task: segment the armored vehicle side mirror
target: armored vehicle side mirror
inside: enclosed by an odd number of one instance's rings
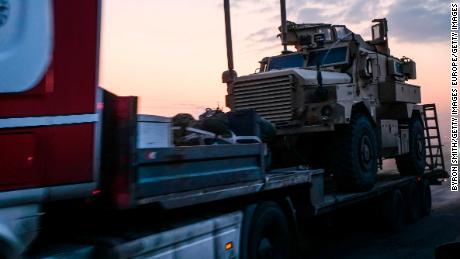
[[[386,17],[382,19],[375,19],[371,21],[373,22],[377,22],[377,24],[373,25],[372,28],[372,40],[373,44],[381,44],[387,41],[387,32],[388,30]]]
[[[374,41],[381,40],[382,38],[380,27],[381,27],[380,24],[376,24],[372,26],[372,40]]]
[[[404,56],[404,57],[401,58],[402,64],[402,71],[406,79],[416,79],[416,62],[411,59]]]
[[[372,42],[375,44],[380,44],[385,42],[386,40],[387,33],[383,22],[379,22],[379,23],[372,26]]]
[[[373,44],[377,49],[377,51],[390,55],[388,46],[387,35],[388,29],[387,22],[388,21],[384,18],[380,19],[375,19],[371,22],[378,22],[372,26],[372,39],[369,43]]]

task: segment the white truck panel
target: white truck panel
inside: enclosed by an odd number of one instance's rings
[[[240,235],[243,216],[242,212],[238,211],[188,225],[138,239],[116,246],[110,254],[119,258],[143,258],[166,259],[191,259],[238,258]]]
[[[48,67],[52,53],[53,38],[52,27],[52,8],[51,1],[47,0],[32,0],[12,1],[0,0],[0,4],[2,7],[0,14],[0,71],[2,71],[0,78],[0,93],[8,93],[25,91],[36,85],[42,78]]]
[[[166,117],[151,115],[138,115],[137,144],[137,148],[142,149],[147,148],[151,148],[172,147],[172,126],[171,119]]]

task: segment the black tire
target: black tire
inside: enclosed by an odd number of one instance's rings
[[[405,210],[406,214],[406,218],[408,222],[414,222],[419,219],[421,208],[420,210],[421,205],[420,198],[420,191],[415,182],[412,182],[405,188],[404,192]]]
[[[0,259],[7,259],[20,258],[20,257],[19,253],[12,248],[12,246],[8,245],[8,243],[1,240],[0,241]]]
[[[405,222],[405,209],[403,196],[400,190],[395,190],[391,191],[383,196],[382,204],[380,212],[383,218],[384,225],[386,230],[392,232],[400,231],[403,227]]]
[[[258,259],[263,259],[267,258],[276,259],[288,259],[293,257],[291,239],[288,222],[281,208],[275,202],[264,202],[257,207],[250,222],[251,223],[247,240],[247,254],[245,258]]]
[[[436,247],[435,252],[435,259],[458,259],[458,253],[460,250],[460,242],[457,242],[453,241],[455,242],[446,243]]]
[[[360,114],[356,114],[352,116],[350,124],[337,129],[334,154],[332,160],[332,172],[338,188],[343,191],[366,191],[373,188],[375,184],[377,171],[377,158],[378,154],[375,130],[367,116]]]
[[[432,200],[430,184],[428,180],[424,180],[423,184],[422,185],[422,193],[420,199],[421,197],[421,204],[420,208],[421,208],[420,214],[423,216],[426,216],[430,214],[431,213],[432,205]]]
[[[409,153],[396,157],[396,161],[397,167],[401,175],[421,175],[424,173],[426,164],[426,154],[425,141],[424,128],[421,120],[417,118],[412,118],[409,123]]]

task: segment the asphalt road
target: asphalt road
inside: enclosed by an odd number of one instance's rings
[[[308,233],[302,237],[301,248],[303,257],[308,258],[367,258],[378,259],[383,258],[387,259],[408,258],[434,258],[434,250],[436,246],[447,242],[460,241],[460,192],[451,192],[449,181],[440,186],[432,186],[432,198],[433,202],[431,214],[413,223],[407,225],[400,231],[396,233],[391,233],[379,226],[379,222],[367,213],[352,210],[339,214],[329,215],[305,228]]]

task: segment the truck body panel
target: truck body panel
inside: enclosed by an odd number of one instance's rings
[[[68,1],[41,1],[45,3],[53,3],[48,6],[48,18],[52,19],[53,50],[52,57],[36,55],[42,59],[51,59],[42,78],[28,90],[12,93],[0,93],[0,145],[5,152],[0,153],[0,166],[6,169],[1,177],[2,182],[1,191],[85,183],[93,182],[96,163],[96,126],[98,119],[97,114],[96,96],[98,76],[99,26],[100,1],[84,0],[72,0]],[[34,7],[34,1],[21,3],[23,10]],[[47,26],[38,27],[38,22],[36,30],[46,30]],[[11,13],[12,17],[19,14],[19,9]],[[21,33],[22,27],[18,27],[18,33]],[[17,69],[29,69],[22,66]],[[86,194],[90,195],[91,189]]]

